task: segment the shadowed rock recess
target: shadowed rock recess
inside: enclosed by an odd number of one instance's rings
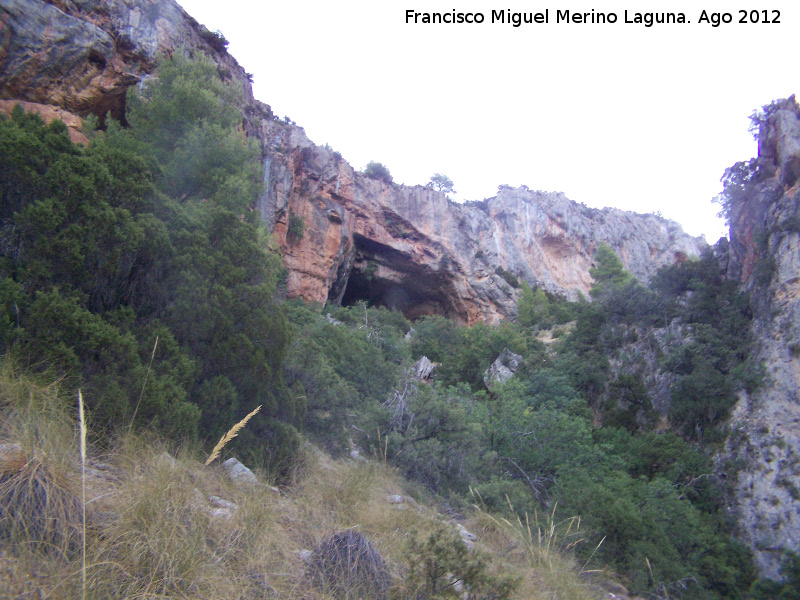
[[[313,145],[300,128],[275,121],[263,121],[263,138],[267,152],[265,171],[267,190],[258,208],[281,246],[288,273],[288,294],[311,301],[350,304],[359,300],[400,310],[411,319],[430,314],[444,315],[461,323],[492,322],[515,316],[520,280],[574,300],[588,292],[592,282],[589,272],[595,251],[602,242],[611,246],[634,276],[646,282],[661,266],[699,255],[706,241],[686,235],[678,224],[654,215],[643,215],[610,208],[593,209],[569,200],[563,194],[500,186],[496,197],[458,205],[430,187],[394,185],[359,174],[333,151]],[[292,222],[303,222],[303,235],[293,234]]]
[[[287,272],[287,295],[309,301],[351,304],[360,300],[401,310],[411,319],[430,314],[444,315],[460,323],[493,322],[515,317],[519,281],[574,299],[588,292],[592,282],[589,273],[596,247],[605,242],[617,253],[626,269],[645,282],[662,266],[690,258],[707,246],[704,240],[686,235],[677,224],[659,217],[609,209],[592,209],[567,199],[563,194],[500,186],[496,197],[458,205],[430,187],[394,185],[359,174],[334,150],[312,144],[301,127],[276,118],[269,107],[253,99],[248,75],[226,51],[224,39],[199,24],[172,0],[0,0],[0,111],[9,112],[18,100],[47,119],[62,118],[78,143],[82,118],[92,114],[125,120],[125,93],[131,86],[143,84],[154,70],[158,54],[205,52],[217,62],[221,77],[244,93],[241,130],[261,144],[265,190],[256,207],[281,251]],[[800,110],[792,97],[773,109],[759,131],[759,180],[745,201],[731,208],[731,243],[717,245],[718,255],[726,260],[728,275],[753,292],[758,357],[767,364],[767,384],[751,398],[743,394],[734,417],[734,432],[728,450],[743,465],[732,504],[763,574],[775,577],[782,549],[799,550],[800,530],[800,398],[800,191]]]

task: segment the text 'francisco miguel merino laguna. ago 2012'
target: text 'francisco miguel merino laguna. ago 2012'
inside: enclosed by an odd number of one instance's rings
[[[691,22],[683,12],[639,12],[624,10],[622,18],[615,12],[604,12],[592,10],[588,12],[577,12],[566,9],[546,10],[538,12],[516,12],[509,10],[493,10],[489,13],[477,12],[459,12],[454,9],[450,12],[419,12],[408,8],[405,12],[405,23],[410,24],[478,24],[489,23],[509,24],[516,28],[526,24],[636,24],[648,27],[663,24],[686,24]],[[754,23],[780,23],[780,10],[738,10],[738,17],[731,13],[716,13],[702,10],[695,22],[716,27],[724,24],[735,23],[745,24]]]

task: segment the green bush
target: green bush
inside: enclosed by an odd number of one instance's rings
[[[495,273],[507,282],[511,287],[515,288],[519,288],[520,284],[516,276],[512,273],[503,269],[502,267],[496,267]]]
[[[379,162],[370,161],[366,166],[362,173],[369,178],[380,180],[388,184],[392,184],[393,180],[388,168]]]
[[[220,81],[215,63],[201,56],[194,60],[177,57],[160,60],[157,77],[128,97],[129,130],[110,120],[103,135],[94,135],[88,147],[74,146],[60,120],[49,125],[17,108],[10,119],[0,118],[1,221],[6,225],[0,252],[1,352],[13,354],[26,366],[47,365],[71,387],[81,387],[98,430],[131,425],[152,428],[169,437],[218,439],[227,427],[259,404],[265,405],[259,418],[299,424],[303,416],[303,403],[290,394],[282,379],[281,369],[288,341],[288,324],[274,297],[281,271],[279,258],[266,252],[256,216],[249,209],[261,190],[257,149],[239,133],[241,97]],[[271,442],[263,436],[249,441],[263,451]],[[242,450],[244,436],[236,442]]]
[[[517,587],[519,582],[508,577],[494,575],[489,572],[489,557],[477,551],[468,551],[464,542],[451,526],[441,525],[433,529],[427,536],[417,532],[410,540],[407,555],[410,566],[407,584],[413,598],[420,600],[443,600],[449,598],[467,598],[471,600],[504,600],[511,597]]]
[[[288,234],[298,240],[302,239],[304,235],[306,227],[305,219],[301,216],[294,214],[290,214],[288,224]]]

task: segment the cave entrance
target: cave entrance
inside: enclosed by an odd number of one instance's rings
[[[436,274],[430,274],[427,270],[409,262],[399,262],[395,256],[390,260],[373,252],[366,251],[363,247],[358,249],[341,300],[341,306],[351,306],[361,301],[365,302],[370,306],[382,307],[402,312],[406,318],[413,321],[425,315],[439,315],[450,317],[449,303],[442,287],[442,278]]]

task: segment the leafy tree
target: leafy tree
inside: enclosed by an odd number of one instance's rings
[[[379,162],[370,161],[366,166],[362,173],[369,178],[380,180],[388,184],[392,184],[393,180],[388,168]]]
[[[455,193],[453,181],[445,175],[437,173],[431,176],[429,185],[438,191],[447,194]]]
[[[248,140],[240,130],[242,101],[240,93],[220,79],[216,64],[202,53],[191,60],[177,54],[160,60],[157,78],[146,81],[140,90],[132,88],[128,95],[128,118],[136,137],[147,145],[163,169],[160,184],[165,192],[182,203],[188,200],[212,200],[219,205],[235,211],[243,211],[255,201],[261,188],[259,152],[254,140]]]
[[[241,436],[236,440],[240,454],[249,443],[249,454],[273,465],[295,445],[288,423],[300,424],[304,409],[302,400],[291,395],[282,379],[282,365],[289,338],[288,322],[275,297],[281,270],[279,257],[267,253],[256,215],[249,210],[260,189],[258,151],[240,132],[240,96],[220,81],[215,64],[201,56],[194,60],[178,57],[161,60],[157,76],[128,98],[130,130],[109,121],[106,133],[94,134],[87,149],[73,145],[60,121],[48,125],[16,108],[12,119],[0,119],[0,195],[6,201],[0,209],[1,330],[3,347],[29,364],[47,364],[74,385],[82,387],[97,424],[131,424],[153,427],[169,436],[218,438],[230,425],[259,404],[264,406],[250,428],[258,437]],[[269,447],[269,439],[286,447]]]
[[[621,286],[626,284],[631,280],[632,276],[624,268],[618,257],[611,247],[604,243],[601,243],[596,250],[594,257],[595,266],[589,269],[590,274],[594,280],[595,284],[590,292],[592,296],[599,296],[607,287]]]
[[[730,226],[733,210],[744,202],[752,192],[753,186],[758,180],[758,166],[757,159],[751,159],[747,161],[740,161],[727,168],[721,180],[723,187],[722,192],[713,198],[713,202],[720,205],[720,211],[717,216],[725,219],[726,225]]]

